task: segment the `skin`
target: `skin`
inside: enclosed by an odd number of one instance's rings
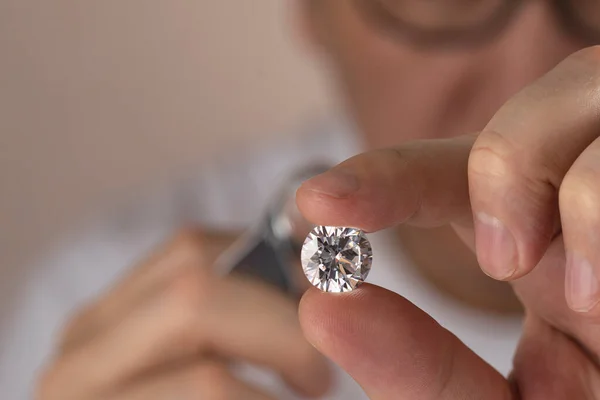
[[[471,282],[493,284],[472,271],[480,269],[497,280],[509,281],[527,314],[511,380],[505,379],[430,317],[395,293],[367,284],[350,294],[334,295],[308,290],[300,302],[300,324],[294,302],[261,284],[234,277],[219,279],[210,273],[211,261],[229,241],[209,232],[185,231],[134,270],[115,288],[81,311],[65,329],[61,344],[38,386],[37,399],[270,399],[269,394],[236,379],[226,368],[230,360],[245,360],[277,371],[292,388],[308,396],[320,396],[331,386],[326,362],[316,349],[351,374],[373,400],[411,399],[514,399],[529,400],[596,399],[600,397],[600,297],[598,293],[599,259],[596,230],[600,222],[599,122],[600,48],[587,48],[560,29],[548,2],[529,0],[496,40],[476,49],[448,51],[426,50],[391,40],[367,24],[350,1],[297,1],[298,20],[313,47],[325,55],[338,79],[338,86],[372,149],[303,184],[296,200],[305,217],[316,223],[358,227],[370,231],[402,226],[400,237],[421,237],[420,242],[455,248],[462,272],[441,279],[451,292],[467,291]],[[423,257],[422,244],[412,243],[410,251],[423,269],[433,271],[438,259]],[[482,300],[466,296],[467,302],[480,304]]]
[[[181,232],[170,242],[139,265],[110,291],[78,313],[64,330],[55,358],[39,382],[37,398],[46,400],[93,399],[232,399],[267,400],[272,396],[235,378],[228,370],[228,360],[242,359],[277,371],[288,384],[302,394],[311,397],[322,394],[329,387],[329,369],[324,359],[304,338],[298,323],[296,303],[269,286],[235,277],[220,280],[211,272],[212,256],[232,242],[221,235],[208,235],[193,229]]]

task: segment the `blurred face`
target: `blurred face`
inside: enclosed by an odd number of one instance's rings
[[[326,52],[349,110],[372,147],[390,146],[409,139],[447,137],[481,130],[497,109],[514,93],[550,69],[566,56],[589,43],[589,37],[569,29],[564,16],[554,2],[541,0],[525,0],[517,5],[515,0],[357,0],[305,0],[311,34]],[[585,7],[596,6],[600,1],[576,0],[574,7],[585,13]],[[368,4],[378,4],[377,10],[371,10]]]

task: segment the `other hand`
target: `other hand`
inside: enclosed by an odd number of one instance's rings
[[[329,386],[328,367],[323,357],[304,339],[298,323],[296,303],[267,285],[234,277],[220,278],[209,268],[217,250],[223,247],[223,240],[207,234],[184,232],[133,271],[110,291],[78,313],[65,329],[56,356],[39,383],[37,400],[81,400],[92,399],[115,400],[191,399],[214,400],[218,399],[267,400],[272,398],[269,394],[236,378],[228,369],[228,362],[240,360],[268,367],[279,373],[288,384],[304,395],[315,396],[322,394]]]

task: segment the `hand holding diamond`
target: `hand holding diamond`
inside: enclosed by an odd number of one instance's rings
[[[582,76],[598,79],[599,73],[581,54],[571,57],[502,107],[481,134],[450,139],[416,142],[393,149],[374,151],[359,155],[306,182],[298,191],[297,202],[304,215],[313,223],[326,226],[352,227],[369,233],[404,223],[425,228],[448,224],[475,254],[483,270],[495,279],[510,281],[527,311],[522,341],[515,357],[513,380],[505,379],[433,319],[399,295],[367,283],[349,293],[336,296],[310,289],[300,304],[300,317],[304,332],[313,345],[352,375],[373,400],[478,399],[492,400],[521,399],[597,399],[600,391],[600,255],[596,241],[600,218],[600,135],[598,130],[600,99]]]

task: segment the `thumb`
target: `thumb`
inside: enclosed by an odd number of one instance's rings
[[[306,292],[300,304],[300,321],[306,337],[316,348],[351,375],[361,386],[372,400],[445,400],[466,399],[505,400],[513,398],[508,382],[496,371],[477,356],[448,331],[443,328],[430,317],[411,303],[397,294],[376,286],[365,284],[353,292],[338,295],[325,293],[312,288]]]

